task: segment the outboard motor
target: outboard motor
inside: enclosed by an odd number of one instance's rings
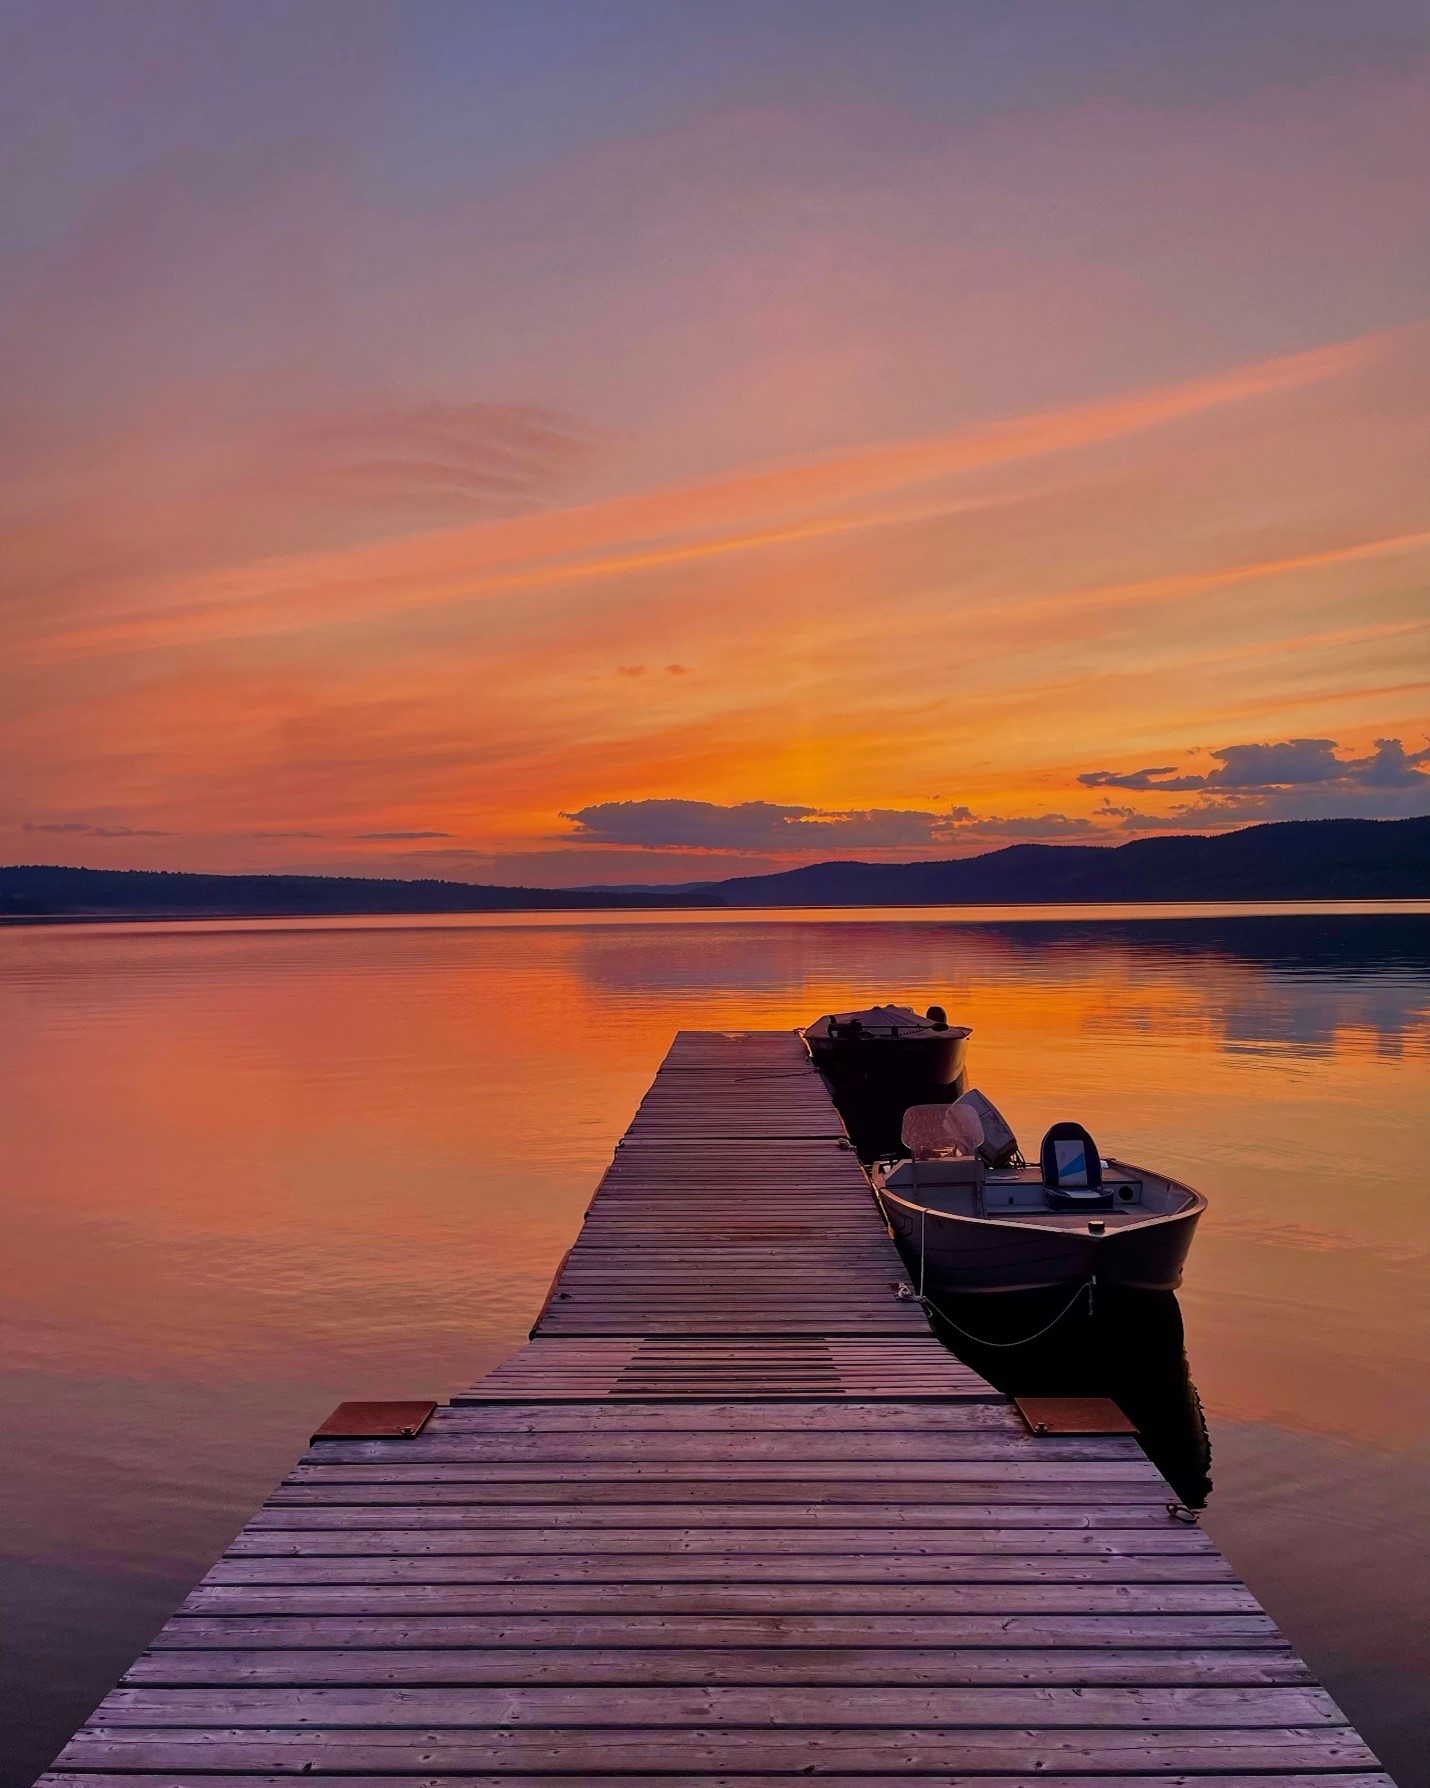
[[[1113,1202],[1112,1191],[1103,1185],[1100,1154],[1086,1128],[1072,1122],[1060,1122],[1050,1127],[1043,1140],[1040,1153],[1040,1165],[1048,1205],[1053,1208],[1091,1210],[1111,1208]]]
[[[970,1109],[978,1118],[984,1137],[977,1151],[988,1167],[994,1169],[1024,1165],[1016,1136],[1004,1117],[980,1089],[971,1088],[960,1097],[956,1104]]]

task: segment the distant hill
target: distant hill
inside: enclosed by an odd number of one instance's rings
[[[1011,904],[1126,901],[1367,899],[1430,898],[1430,817],[1391,821],[1343,819],[1265,824],[1215,836],[1169,835],[1114,846],[1020,844],[971,858],[890,865],[832,861],[773,875],[722,880],[709,886],[726,904],[741,906]]]
[[[1332,820],[1263,825],[1213,837],[1173,835],[1113,846],[1020,844],[972,858],[898,864],[829,862],[776,874],[665,888],[541,889],[441,881],[319,876],[223,875],[32,866],[0,867],[0,915],[15,918],[285,916],[740,907],[1085,903],[1116,901],[1250,901],[1430,898],[1430,821],[1429,817],[1396,821]]]
[[[152,871],[125,871],[45,866],[0,867],[0,917],[277,917],[484,912],[488,911],[659,908],[712,904],[707,895],[678,889],[653,893],[535,889],[443,881],[288,875],[231,875]]]

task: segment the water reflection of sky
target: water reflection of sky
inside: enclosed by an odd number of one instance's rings
[[[577,965],[584,982],[613,996],[740,989],[747,995],[809,993],[863,977],[945,987],[952,998],[973,980],[989,983],[1035,980],[1091,990],[1119,989],[1122,999],[1089,1013],[1090,1025],[1148,1032],[1168,1023],[1218,1026],[1228,1049],[1332,1051],[1341,1044],[1387,1050],[1430,1049],[1430,919],[1418,915],[1344,920],[1281,918],[1104,924],[1029,922],[939,926],[893,917],[871,937],[864,923],[808,922],[756,931],[749,923],[630,930],[595,928],[577,934]],[[828,978],[832,952],[842,966],[839,981]],[[1168,990],[1180,987],[1189,997],[1169,1005]]]
[[[877,997],[939,1002],[973,1028],[972,1073],[1033,1143],[1053,1119],[1079,1116],[1107,1150],[1190,1179],[1212,1198],[1182,1295],[1193,1368],[1212,1422],[1216,1490],[1208,1521],[1347,1703],[1410,1784],[1424,1760],[1396,1735],[1430,1711],[1409,1687],[1430,1665],[1401,1593],[1430,1496],[1425,1460],[1430,1254],[1430,921],[1424,916],[944,921],[864,915],[813,920],[346,926],[87,927],[0,932],[0,1225],[0,1439],[11,1461],[8,1734],[9,1788],[37,1769],[266,1492],[328,1409],[345,1395],[450,1393],[518,1344],[607,1158],[676,1027],[785,1026]],[[1401,1660],[1399,1674],[1374,1671],[1380,1651]]]

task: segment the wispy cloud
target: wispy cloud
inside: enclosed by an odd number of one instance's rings
[[[1154,8],[1146,30],[1118,32],[1119,0],[1089,0],[1105,29],[1058,31],[1048,9],[903,7],[871,48],[858,8],[830,8],[815,35],[766,8],[631,8],[638,31],[527,23],[492,32],[486,8],[446,8],[433,43],[395,78],[385,8],[347,6],[340,58],[320,7],[90,8],[77,35],[59,7],[29,6],[0,79],[25,150],[7,171],[0,362],[0,814],[8,846],[124,865],[249,868],[371,864],[467,848],[492,860],[673,871],[678,846],[552,844],[553,815],[656,799],[787,810],[763,826],[780,850],[954,852],[1002,838],[1119,827],[1110,799],[1213,827],[1256,803],[1414,802],[1418,785],[1125,788],[1080,784],[1077,773],[1211,775],[1198,743],[1334,738],[1347,763],[1430,725],[1424,651],[1430,343],[1415,255],[1430,129],[1423,58],[1403,0],[1357,10],[1353,32],[1287,31],[1294,8]],[[24,819],[93,831],[21,833]]]
[[[1374,539],[1356,541],[1307,553],[1275,557],[1121,583],[1076,587],[998,603],[1000,614],[1024,624],[1039,612],[1066,624],[1090,613],[1104,615],[1128,608],[1144,612],[1161,605],[1216,592],[1280,579],[1291,580],[1378,560],[1430,551],[1430,530],[1417,530]]]
[[[535,406],[430,400],[416,402],[354,403],[298,419],[289,430],[291,458],[309,479],[346,501],[389,506],[410,505],[423,514],[436,499],[450,504],[453,514],[519,511],[549,498],[553,482],[591,452],[595,443],[566,417]]]
[[[313,549],[351,551],[355,544],[522,514],[551,499],[594,451],[593,439],[572,420],[533,406],[427,400],[381,391],[333,397],[266,386],[254,391],[216,380],[153,392],[118,418],[99,419],[78,445],[45,414],[0,414],[0,438],[23,472],[0,500],[0,594],[18,624],[23,619],[75,622],[81,614],[162,607],[181,589],[287,554],[311,557]]]
[[[27,833],[82,836],[100,839],[129,839],[171,837],[176,835],[168,831],[119,825],[108,825],[77,821],[46,822],[24,821],[20,829]]]
[[[1390,345],[1378,335],[1245,366],[1230,372],[939,436],[895,442],[517,520],[373,544],[343,552],[283,558],[214,577],[181,580],[157,589],[147,580],[141,598],[117,588],[103,618],[79,624],[39,623],[27,644],[17,637],[14,647],[38,658],[151,650],[167,645],[256,637],[523,594],[674,572],[713,561],[1005,504],[1016,496],[927,491],[939,483],[1122,440],[1215,411],[1313,387],[1368,365]]]
[[[0,619],[9,689],[46,692],[14,703],[4,730],[53,813],[85,812],[98,759],[135,828],[184,836],[176,861],[294,862],[278,846],[311,843],[310,862],[375,861],[384,845],[451,843],[493,862],[565,843],[568,856],[646,852],[662,877],[678,852],[778,859],[844,854],[959,854],[1005,841],[1095,838],[1136,823],[1099,805],[1089,763],[1126,776],[1150,764],[1201,776],[1216,765],[1181,761],[1188,740],[1251,725],[1294,727],[1286,707],[1347,714],[1366,730],[1422,619],[1414,599],[1417,558],[1430,544],[1409,498],[1334,511],[1343,542],[1327,546],[1328,512],[1291,474],[1243,494],[1294,423],[1338,429],[1363,399],[1362,379],[1405,344],[1375,339],[1127,398],[459,528],[238,564],[219,575],[129,580]],[[1223,827],[1230,791],[1209,787],[1184,825]],[[1229,697],[1261,703],[1256,720],[1207,724]],[[1375,730],[1415,725],[1416,707],[1399,706]],[[560,803],[573,831],[553,841],[550,816]],[[1267,525],[1294,484],[1301,507]],[[1371,752],[1359,730],[1343,753]]]

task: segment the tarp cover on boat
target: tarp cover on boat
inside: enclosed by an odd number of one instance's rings
[[[906,1006],[888,1004],[876,1006],[859,1011],[824,1015],[806,1028],[805,1035],[812,1040],[823,1041],[829,1038],[831,1025],[847,1026],[856,1020],[865,1031],[877,1036],[900,1035],[970,1035],[966,1027],[945,1024],[940,1026]]]
[[[984,1131],[979,1117],[972,1107],[961,1102],[912,1105],[905,1111],[902,1123],[902,1141],[916,1162],[943,1156],[974,1156],[984,1143]]]

